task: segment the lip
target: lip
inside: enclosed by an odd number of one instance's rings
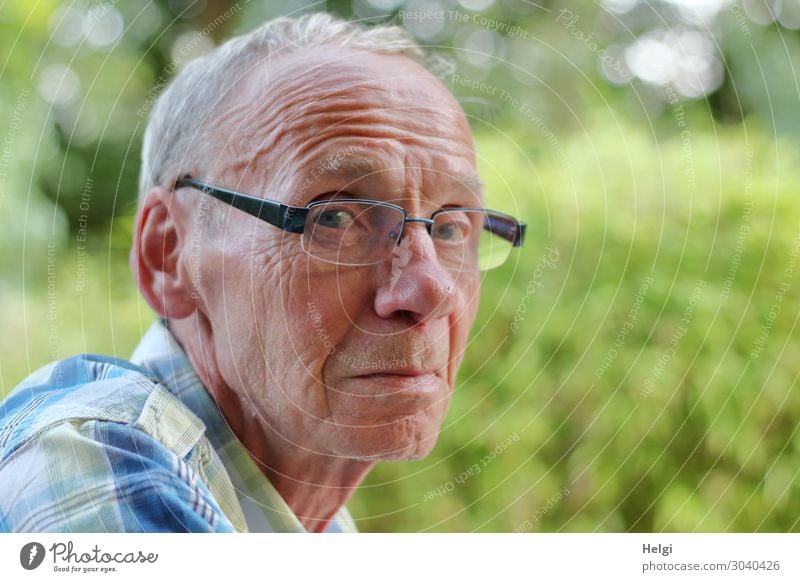
[[[409,368],[398,368],[396,369],[385,369],[378,372],[365,374],[356,376],[357,377],[367,377],[390,376],[401,376],[416,377],[430,375],[437,375],[435,370],[429,370]]]
[[[440,377],[434,372],[410,372],[406,370],[404,371],[393,371],[362,375],[353,377],[352,380],[365,381],[372,383],[405,390],[426,392],[435,390],[439,387]]]

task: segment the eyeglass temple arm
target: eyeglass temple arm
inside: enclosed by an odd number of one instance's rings
[[[520,247],[523,245],[527,224],[523,222],[518,222],[516,232],[515,238],[513,242],[513,247]]]
[[[516,221],[512,224],[505,220],[496,219],[490,215],[484,225],[485,229],[512,242],[514,247],[521,247],[524,241],[524,237],[526,229],[526,223]]]
[[[191,187],[199,190],[264,221],[288,232],[297,233],[303,233],[305,221],[308,210],[304,208],[289,206],[276,201],[256,197],[226,189],[215,187],[187,176],[182,176],[175,184],[176,188],[185,187]]]

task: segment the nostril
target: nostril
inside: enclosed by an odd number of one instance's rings
[[[418,318],[418,314],[410,310],[398,310],[397,312],[399,316],[411,320],[415,320]]]

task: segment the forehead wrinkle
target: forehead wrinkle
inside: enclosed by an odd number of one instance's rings
[[[359,101],[352,94],[339,99],[320,100],[312,96],[300,101],[288,103],[274,112],[274,117],[260,126],[251,126],[251,133],[265,143],[257,150],[260,155],[267,147],[275,147],[283,140],[299,140],[299,144],[319,141],[314,139],[331,133],[358,136],[404,140],[433,140],[458,145],[466,150],[472,150],[465,144],[461,144],[457,134],[452,131],[452,124],[447,122],[453,112],[429,107],[398,106],[378,109],[374,104]],[[409,113],[400,120],[391,116],[399,112]],[[301,154],[305,148],[301,146],[296,151]]]
[[[477,173],[448,172],[422,166],[413,166],[391,167],[372,157],[351,157],[333,158],[330,164],[323,165],[322,170],[318,175],[326,177],[338,177],[346,179],[355,179],[389,170],[403,169],[407,171],[416,171],[420,175],[424,172],[433,172],[444,176],[461,186],[477,192],[482,192],[485,185],[483,181]],[[340,150],[348,147],[342,146]],[[330,156],[323,159],[331,159]]]
[[[366,75],[364,71],[345,66],[321,67],[318,75],[311,76],[313,70],[288,67],[285,61],[268,76],[268,86],[249,99],[238,99],[239,107],[231,109],[231,113],[238,109],[241,114],[232,116],[241,118],[249,127],[262,133],[283,125],[290,125],[293,120],[337,113],[344,117],[348,114],[355,116],[374,112],[379,114],[405,109],[428,113],[433,115],[414,115],[409,118],[415,121],[419,118],[416,129],[435,134],[452,127],[453,118],[463,119],[463,112],[457,102],[443,85],[440,96],[447,98],[448,103],[436,107],[419,105],[418,96],[430,99],[429,93],[419,89],[414,90],[420,95],[408,95],[409,91],[398,88],[398,79],[413,85],[422,84],[432,79],[422,75],[397,76],[378,78],[374,74]],[[253,121],[263,120],[263,124],[252,125]],[[375,104],[389,104],[389,107],[380,107]]]
[[[358,178],[377,173],[387,169],[383,163],[376,159],[371,157],[334,157],[329,164],[324,164],[319,175],[347,178]],[[327,159],[332,159],[329,155]]]
[[[324,109],[296,116],[287,123],[275,125],[273,121],[268,121],[269,128],[257,139],[241,145],[239,165],[266,177],[271,171],[274,178],[288,179],[297,163],[332,138],[341,139],[345,136],[354,146],[362,140],[399,141],[402,148],[412,145],[434,146],[441,152],[452,154],[471,154],[471,149],[459,141],[456,136],[449,136],[427,131],[428,127],[420,121],[417,127],[409,128],[387,123],[380,113],[370,108],[353,112],[338,110],[337,116],[347,117],[341,121],[332,122],[328,106]],[[325,173],[332,175],[336,169],[342,177],[360,177],[386,169],[385,163],[353,158],[349,154]],[[480,181],[477,176],[465,175],[457,177],[468,187],[479,189]],[[324,157],[314,162],[318,166],[325,161]],[[275,158],[275,152],[281,152],[281,158]]]
[[[485,190],[485,183],[477,173],[471,173],[467,174],[458,174],[453,177],[468,189],[478,194],[478,196],[482,198]]]
[[[434,143],[436,152],[452,155],[465,155],[472,159],[474,155],[471,142],[467,143],[456,134],[452,134],[432,128],[429,117],[423,115],[409,116],[402,125],[395,120],[387,120],[385,113],[401,109],[388,110],[363,105],[359,108],[349,110],[350,116],[341,111],[336,117],[341,118],[332,120],[329,110],[320,108],[307,114],[299,123],[286,128],[286,137],[296,137],[307,128],[313,126],[317,117],[322,117],[326,122],[322,129],[314,128],[310,138],[303,139],[292,149],[298,158],[312,157],[313,152],[331,140],[347,140],[357,146],[359,138],[375,140],[389,147],[395,141],[393,148],[396,154],[401,154],[407,147],[416,145],[430,148]],[[430,112],[430,108],[418,108],[404,108]],[[474,180],[469,182],[475,184]]]
[[[346,118],[365,116],[364,123],[371,124],[377,121],[369,117],[373,112],[358,97],[375,97],[379,88],[354,85],[341,87],[341,79],[321,80],[315,78],[315,83],[303,82],[309,71],[293,72],[289,74],[275,74],[267,88],[252,98],[244,98],[243,94],[234,95],[230,94],[208,125],[216,134],[223,137],[225,153],[230,162],[229,169],[235,170],[252,169],[272,150],[280,146],[282,141],[295,139],[299,133],[303,137],[320,133],[319,126],[327,127],[331,125],[331,113]],[[326,86],[330,89],[321,96],[317,90]],[[320,123],[320,118],[324,118],[325,123]]]
[[[364,104],[376,98],[384,102],[390,101],[393,92],[391,86],[376,81],[375,77],[365,77],[362,72],[347,71],[336,76],[324,67],[319,74],[312,76],[316,67],[305,69],[292,68],[279,59],[277,64],[271,66],[274,70],[262,80],[255,73],[247,80],[251,88],[249,98],[245,98],[242,94],[229,100],[220,126],[232,123],[244,129],[239,136],[244,140],[263,141],[276,134],[287,133],[294,127],[298,128],[297,120],[310,122],[298,124],[301,129],[315,121],[315,117],[337,113],[344,115],[363,113],[370,108]],[[259,82],[268,86],[258,88]]]
[[[235,121],[228,114],[223,121],[232,122],[242,130],[235,130],[236,140],[230,140],[226,147],[231,166],[241,169],[248,168],[265,176],[269,169],[276,169],[287,163],[290,157],[298,157],[319,144],[319,137],[331,130],[347,131],[357,118],[357,129],[348,133],[355,137],[381,137],[393,132],[401,137],[394,127],[380,123],[380,115],[370,108],[355,103],[352,96],[342,96],[321,102],[307,89],[303,89],[290,99],[268,99],[262,104],[256,104],[254,108],[240,110],[240,120]],[[282,152],[286,159],[273,159],[276,151]],[[347,123],[346,127],[341,126],[343,122]]]
[[[255,70],[245,83],[246,88],[226,103],[227,107],[217,118],[218,124],[229,135],[236,135],[226,145],[227,167],[234,171],[256,173],[260,178],[285,179],[293,161],[319,146],[324,136],[334,133],[339,136],[422,141],[429,146],[435,140],[438,148],[455,153],[472,152],[471,136],[462,109],[444,86],[433,92],[439,99],[431,97],[430,83],[439,83],[433,76],[407,75],[421,81],[400,87],[393,83],[395,78],[376,78],[374,62],[370,67],[350,66],[349,62],[319,59],[301,66],[289,55],[265,64],[268,70],[264,75]],[[408,115],[392,116],[400,110],[411,111]],[[477,186],[479,181],[468,179],[465,184]],[[463,136],[469,135],[469,144]]]

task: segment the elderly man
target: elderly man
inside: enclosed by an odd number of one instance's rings
[[[21,531],[356,531],[344,504],[377,461],[424,458],[433,447],[446,412],[478,304],[480,272],[501,265],[523,238],[525,224],[483,207],[469,126],[454,96],[423,65],[423,53],[400,28],[378,27],[366,30],[322,13],[294,19],[280,18],[227,43],[183,68],[156,102],[145,133],[139,205],[130,262],[142,295],[160,316],[128,361],[88,354],[53,363],[28,378],[4,401],[0,418],[0,530]]]

